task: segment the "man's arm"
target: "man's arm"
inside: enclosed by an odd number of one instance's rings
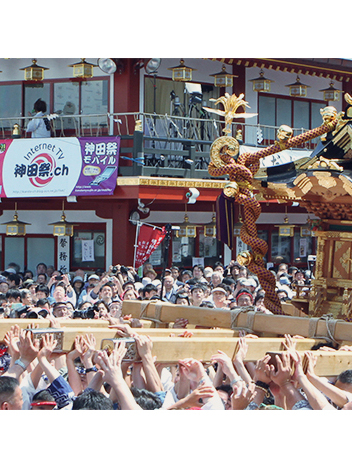
[[[31,332],[24,330],[20,330],[19,336],[19,340],[17,344],[18,349],[20,354],[20,358],[15,361],[15,362],[7,371],[3,376],[8,376],[16,378],[18,380],[30,364],[37,356],[39,349],[39,339],[32,341],[31,336]]]
[[[305,400],[301,394],[294,386],[291,380],[291,376],[290,355],[288,352],[283,352],[282,359],[276,354],[277,367],[277,371],[273,365],[270,365],[270,377],[273,382],[280,386],[282,393],[286,399],[286,404],[288,409],[291,410],[296,403],[300,401]]]
[[[299,383],[306,395],[309,403],[314,410],[321,410],[325,408],[333,408],[328,401],[324,395],[310,382],[307,377],[304,373],[299,353],[293,352],[291,355],[295,362],[295,371],[294,378],[298,380]]]
[[[146,389],[152,392],[159,392],[164,390],[160,377],[155,365],[152,353],[152,339],[148,336],[143,336],[135,334],[135,340],[137,345],[137,349],[140,356],[142,360],[142,364],[146,380]]]
[[[341,408],[348,403],[348,399],[345,392],[327,381],[326,379],[315,374],[314,368],[316,361],[316,357],[309,351],[304,353],[308,360],[308,365],[306,375],[307,380],[317,389],[326,396],[339,407]]]
[[[104,373],[104,380],[111,385],[117,396],[120,406],[122,410],[142,410],[140,406],[136,402],[128,386],[123,377],[121,366],[122,360],[127,350],[125,343],[121,342],[116,346],[110,356],[107,355],[106,351],[99,351],[97,361]]]

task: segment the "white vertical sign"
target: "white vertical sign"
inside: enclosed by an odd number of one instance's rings
[[[68,273],[69,272],[70,264],[70,237],[68,236],[58,236],[57,239],[58,243],[57,256],[57,269],[64,273]]]
[[[91,240],[82,240],[82,262],[94,261],[95,260],[94,253],[94,241],[93,239]]]

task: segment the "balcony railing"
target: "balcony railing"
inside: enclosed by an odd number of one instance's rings
[[[149,175],[210,178],[207,169],[209,162],[209,152],[212,142],[223,134],[224,123],[222,119],[212,118],[195,118],[152,114],[136,112],[137,113],[127,113],[76,115],[49,115],[53,137],[67,137],[71,136],[82,137],[96,137],[104,135],[119,135],[122,140],[120,152],[121,162],[121,175]],[[276,137],[277,127],[246,123],[233,123],[232,135],[241,130],[245,146],[260,147],[271,145]],[[31,136],[25,132],[30,117],[12,117],[0,118],[0,138],[12,138],[12,133],[16,123],[19,127],[19,137],[23,138]],[[317,142],[312,141],[305,144],[298,150],[311,150]],[[135,132],[136,121],[141,121],[143,132]],[[308,129],[294,129],[294,135],[301,134]]]

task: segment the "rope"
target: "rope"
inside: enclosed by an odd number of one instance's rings
[[[231,310],[230,309],[231,317],[231,324],[230,328],[233,330],[243,330],[248,333],[254,333],[253,328],[254,321],[254,317],[257,312],[257,310],[255,306],[243,306],[245,307],[235,308]],[[246,326],[241,326],[240,328],[237,324],[238,318],[240,314],[241,313],[245,313],[247,314],[246,319],[247,319]]]
[[[329,341],[329,340],[336,344],[339,343],[335,340],[334,336],[337,322],[343,322],[336,319],[334,319],[332,314],[326,314],[318,318],[310,318],[309,322],[308,333],[308,337],[314,339],[321,339]],[[327,333],[327,336],[316,336],[318,321],[323,320],[324,319]]]
[[[142,302],[141,308],[140,319],[145,319],[153,322],[157,324],[164,324],[164,322],[160,320],[162,309],[163,303],[159,302],[159,300],[151,300],[143,304]],[[155,306],[155,315],[154,317],[150,317],[146,315],[148,308],[150,304],[154,304]]]

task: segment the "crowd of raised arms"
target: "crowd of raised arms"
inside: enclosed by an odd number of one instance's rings
[[[352,368],[332,378],[316,375],[315,370],[316,358],[310,350],[304,353],[308,366],[303,368],[301,355],[296,350],[296,336],[285,335],[282,339],[285,351],[275,357],[274,363],[268,354],[256,361],[247,361],[248,337],[255,338],[252,334],[240,333],[238,352],[231,358],[220,349],[204,363],[191,357],[180,356],[178,362],[170,364],[158,362],[158,357],[153,355],[153,342],[149,335],[141,333],[143,322],[121,312],[124,300],[159,300],[175,304],[229,310],[243,306],[254,306],[260,313],[273,314],[264,305],[265,294],[257,278],[244,267],[232,261],[227,267],[218,262],[212,267],[197,265],[187,271],[175,266],[165,269],[162,279],[148,262],[143,267],[143,274],[139,276],[133,268],[119,265],[111,266],[106,273],[101,269],[89,274],[79,269],[72,275],[62,273],[43,263],[38,264],[35,272],[29,271],[21,272],[18,265],[12,262],[0,276],[0,319],[13,319],[0,346],[0,410],[7,410],[157,410],[199,409],[204,410],[319,410],[349,410],[352,406]],[[127,350],[125,341],[116,342],[113,351],[100,350],[93,333],[77,335],[72,350],[66,353],[56,351],[57,340],[51,332],[38,339],[27,329],[23,329],[16,323],[15,318],[45,318],[50,321],[50,328],[60,328],[60,322],[78,318],[84,320],[101,319],[121,337],[134,339],[139,358],[135,363],[124,359]],[[302,296],[309,288],[311,273],[281,263],[272,273],[276,276],[277,293],[281,301],[290,301],[299,291]],[[192,336],[192,327],[182,313],[170,326],[170,335]],[[335,351],[336,345],[321,343],[325,350]],[[351,351],[350,347],[344,346],[340,350]]]

